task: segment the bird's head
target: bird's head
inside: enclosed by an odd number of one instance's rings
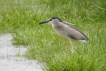
[[[52,17],[49,19],[39,23],[40,24],[51,23],[52,24],[53,23],[62,22],[62,20],[60,18],[56,17]]]

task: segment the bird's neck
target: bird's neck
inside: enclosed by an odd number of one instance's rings
[[[52,23],[52,27],[55,28],[53,27],[58,27],[63,26],[59,23]]]

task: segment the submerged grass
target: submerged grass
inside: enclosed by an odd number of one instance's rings
[[[106,35],[106,0],[87,0],[89,1],[81,0],[55,0],[9,0],[0,0],[0,33],[11,33],[13,36],[15,42],[12,43],[17,45],[19,45],[18,44],[31,46],[30,47],[25,55],[25,56],[29,58],[38,60],[47,64],[44,66],[47,71],[105,71],[106,69]],[[70,42],[67,41],[68,49],[67,51],[66,48],[66,44],[63,39],[56,34],[53,30],[50,25],[39,25],[39,21],[40,22],[47,19],[51,17],[52,16],[57,16],[66,21],[71,22],[78,28],[84,32],[88,37],[89,38],[89,42],[87,43],[83,43],[75,41],[73,41],[73,47],[75,48],[75,52],[73,53],[71,53]]]

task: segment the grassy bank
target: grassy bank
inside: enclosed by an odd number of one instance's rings
[[[30,46],[30,47],[25,55],[27,57],[31,59],[35,59],[46,63],[45,67],[47,71],[105,71],[106,69],[106,22],[106,1],[104,0],[87,0],[89,1],[81,0],[57,0],[10,0],[0,0],[0,33],[11,33],[14,38],[14,40],[13,44],[18,45],[26,45]],[[89,42],[87,43],[83,43],[75,41],[73,41],[73,47],[75,48],[75,52],[73,53],[71,53],[70,47],[70,42],[67,41],[68,47],[69,47],[67,51],[66,48],[66,44],[63,39],[56,34],[51,27],[51,25],[39,25],[39,21],[40,22],[49,18],[53,16],[57,16],[61,18],[63,20],[72,23],[89,37]]]

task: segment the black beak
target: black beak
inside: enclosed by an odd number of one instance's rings
[[[49,22],[49,20],[45,20],[47,21],[40,22],[39,24],[44,24]]]

